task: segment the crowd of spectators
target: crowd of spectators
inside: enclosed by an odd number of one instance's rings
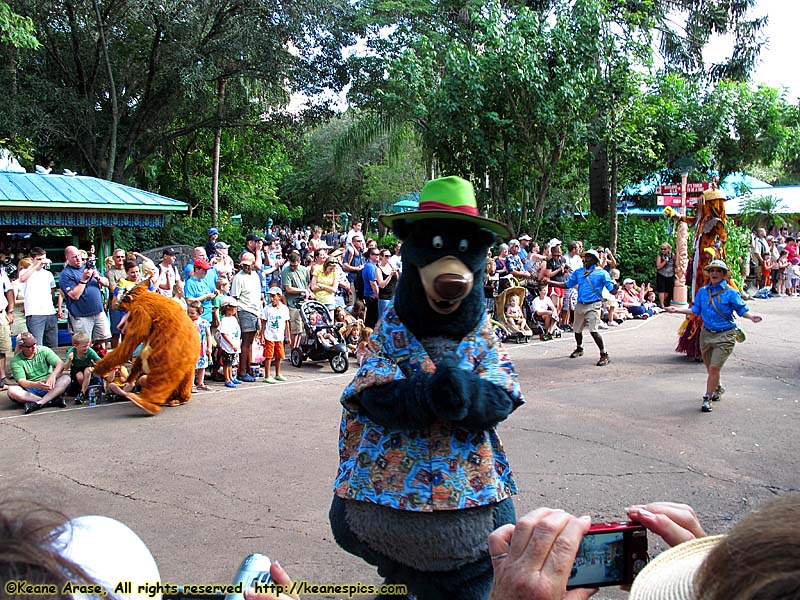
[[[751,233],[750,254],[745,275],[747,280],[760,289],[767,288],[772,295],[780,297],[793,296],[800,296],[800,253],[798,249],[798,242],[800,235],[797,231],[792,232],[785,226],[780,228],[773,234],[768,234],[765,228],[757,228]]]
[[[6,389],[6,355],[11,353],[11,338],[28,331],[37,345],[53,349],[58,347],[58,320],[67,320],[70,333],[83,332],[97,356],[119,344],[121,314],[115,304],[129,287],[147,280],[152,291],[178,301],[193,317],[203,340],[196,384],[197,389],[206,390],[205,371],[211,379],[236,385],[255,381],[265,347],[265,311],[270,304],[269,290],[279,289],[289,312],[288,349],[297,348],[306,330],[297,306],[307,299],[316,299],[328,309],[354,357],[366,330],[372,330],[391,300],[402,271],[401,242],[381,249],[376,239],[366,236],[360,221],[347,230],[323,232],[322,227],[276,227],[246,236],[245,246],[232,251],[217,228],[209,228],[207,239],[193,249],[190,260],[177,265],[179,252],[166,246],[158,263],[132,249],[116,248],[102,266],[95,263],[93,246],[86,250],[67,245],[63,253],[64,266],[57,279],[51,270],[52,260],[40,246],[16,255],[16,263],[8,256],[0,256],[0,313],[0,388]],[[494,298],[509,287],[519,286],[526,290],[524,318],[540,323],[543,340],[570,331],[577,298],[577,289],[562,287],[572,273],[583,266],[584,244],[579,240],[562,241],[556,238],[540,243],[524,233],[514,240],[500,240],[488,253],[483,286],[489,312],[496,312]],[[675,256],[669,243],[663,242],[655,258],[656,285],[621,276],[625,269],[608,247],[594,248],[601,268],[608,271],[617,291],[613,294],[604,289],[601,328],[615,327],[628,319],[646,319],[662,311],[671,300],[675,271]],[[798,295],[800,274],[797,235],[778,229],[773,236],[760,229],[754,230],[750,253],[750,278],[760,287],[771,286],[775,295]],[[238,327],[235,356],[223,357],[218,329],[225,312],[233,313]],[[79,389],[85,396],[86,380],[81,369],[73,375]],[[234,369],[226,379],[227,366]],[[271,383],[285,379],[268,378]]]

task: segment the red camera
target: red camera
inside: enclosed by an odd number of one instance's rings
[[[581,542],[566,589],[582,587],[589,588],[606,586],[629,585],[644,567],[649,559],[647,552],[648,546],[646,528],[641,524],[632,522],[594,523]]]

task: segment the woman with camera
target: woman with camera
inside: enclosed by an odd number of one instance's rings
[[[659,307],[663,309],[671,303],[674,285],[675,265],[675,258],[670,243],[663,243],[660,248],[660,252],[656,258],[656,268],[657,272],[656,281],[656,288],[658,299]]]

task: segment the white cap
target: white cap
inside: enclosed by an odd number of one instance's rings
[[[86,573],[118,598],[132,600],[159,600],[163,597],[160,592],[154,595],[136,592],[139,584],[156,584],[160,582],[160,574],[152,554],[139,536],[124,524],[111,518],[103,516],[83,516],[68,521],[61,529],[56,540],[57,548],[63,556],[84,569]],[[132,582],[131,593],[113,593],[119,582]],[[73,594],[73,598],[89,600],[95,596]]]
[[[552,248],[552,247],[563,244],[562,243],[562,241],[556,238],[552,238],[548,243],[548,246]]]

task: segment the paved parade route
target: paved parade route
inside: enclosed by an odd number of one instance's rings
[[[338,396],[354,372],[336,376],[327,363],[305,364],[298,370],[286,364],[287,384],[246,384],[233,391],[212,383],[214,391],[197,394],[187,406],[166,410],[151,418],[129,403],[44,410],[25,416],[2,397],[0,423],[3,457],[0,485],[4,497],[27,497],[58,508],[68,515],[103,514],[122,520],[138,533],[153,551],[165,583],[227,583],[246,554],[257,551],[279,560],[294,577],[314,583],[379,583],[373,568],[340,550],[332,539],[326,517],[337,463],[337,441],[340,412]],[[605,368],[595,367],[597,349],[587,337],[584,358],[568,359],[574,344],[571,334],[553,342],[510,346],[527,403],[499,427],[521,492],[516,500],[518,514],[542,505],[562,508],[600,520],[622,518],[624,506],[654,500],[684,501],[695,507],[709,533],[722,532],[762,499],[800,489],[800,405],[798,355],[800,297],[749,302],[751,310],[766,317],[762,324],[742,323],[748,341],[738,346],[722,372],[726,394],[710,415],[699,412],[705,377],[703,366],[673,352],[681,316],[663,315],[603,331],[612,362]],[[600,598],[625,597],[615,592],[601,592]]]

